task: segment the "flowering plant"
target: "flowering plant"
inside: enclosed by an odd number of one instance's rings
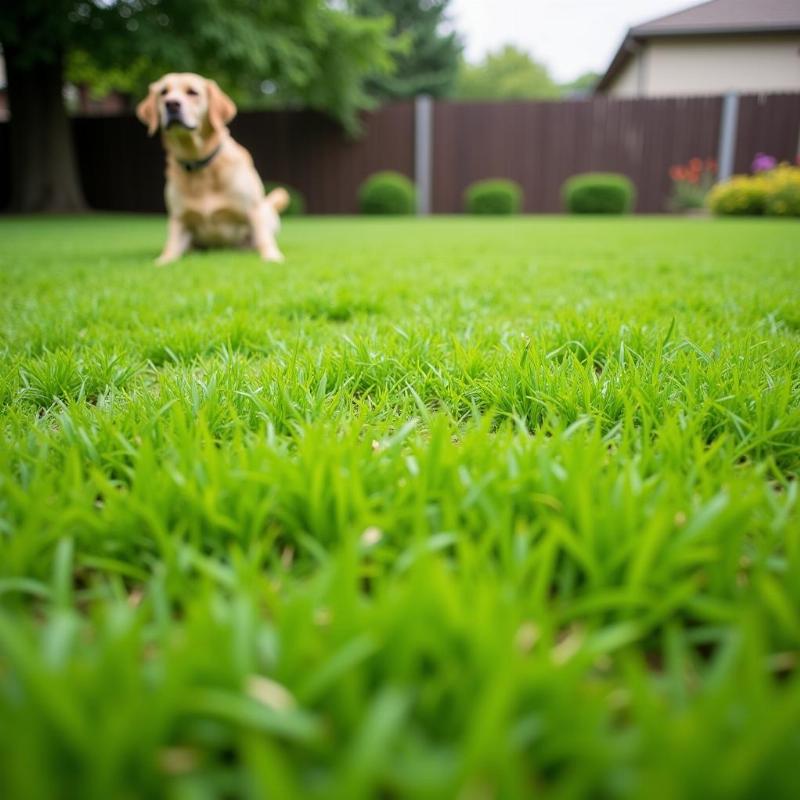
[[[800,167],[793,167],[787,164],[781,164],[768,174],[769,188],[765,206],[765,212],[768,216],[791,217],[800,217]]]
[[[751,166],[751,172],[755,174],[762,172],[769,172],[776,168],[778,165],[777,159],[767,154],[759,152],[755,156]]]
[[[673,165],[670,170],[670,177],[673,183],[669,204],[670,210],[679,211],[704,208],[706,196],[714,183],[717,172],[717,164],[712,158],[703,159],[695,157],[686,164]]]
[[[762,170],[751,176],[742,175],[734,176],[727,181],[716,185],[709,194],[708,200],[709,206],[714,213],[720,215],[763,215],[785,217],[800,217],[800,167],[794,167],[787,164],[780,164],[769,170]]]

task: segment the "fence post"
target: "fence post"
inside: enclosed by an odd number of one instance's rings
[[[798,129],[798,137],[796,153],[796,162],[799,166],[800,164],[800,126]]]
[[[729,92],[724,96],[722,109],[718,156],[718,181],[724,181],[733,176],[738,123],[739,95],[735,92]]]
[[[417,96],[415,100],[415,179],[417,191],[417,214],[423,216],[431,214],[432,198],[433,117],[433,99],[429,96]]]

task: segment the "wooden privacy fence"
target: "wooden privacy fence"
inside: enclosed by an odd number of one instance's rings
[[[694,157],[721,157],[721,144],[727,131],[733,172],[747,172],[755,152],[764,152],[792,162],[797,156],[800,127],[800,94],[777,95],[621,100],[604,97],[561,102],[466,103],[422,100],[394,104],[364,117],[364,133],[359,139],[348,139],[334,123],[318,113],[298,111],[242,112],[231,124],[233,135],[250,150],[263,179],[288,183],[305,193],[309,213],[329,214],[357,212],[357,188],[370,173],[391,168],[416,179],[423,191],[422,206],[436,213],[457,213],[463,210],[463,191],[473,180],[502,176],[519,182],[525,191],[525,212],[556,212],[561,209],[560,188],[568,176],[585,171],[616,171],[628,175],[638,187],[638,212],[662,213],[670,190],[669,167]],[[76,118],[73,122],[80,173],[88,202],[96,209],[124,211],[163,211],[163,157],[158,139],[148,139],[144,128],[133,116]],[[9,150],[6,123],[0,126],[0,206],[5,206],[9,195]],[[734,101],[735,113],[723,116],[723,106]]]

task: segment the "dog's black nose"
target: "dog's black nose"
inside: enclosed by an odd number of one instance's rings
[[[169,113],[177,113],[180,109],[180,101],[174,100],[169,100],[164,103],[166,108]]]

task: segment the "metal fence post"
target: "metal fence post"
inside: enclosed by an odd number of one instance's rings
[[[417,214],[423,216],[431,214],[432,199],[433,121],[433,99],[429,96],[417,96],[415,100],[415,178],[417,193]]]
[[[723,97],[718,157],[718,181],[724,181],[733,176],[737,135],[739,102],[739,95],[735,92],[729,92]]]

